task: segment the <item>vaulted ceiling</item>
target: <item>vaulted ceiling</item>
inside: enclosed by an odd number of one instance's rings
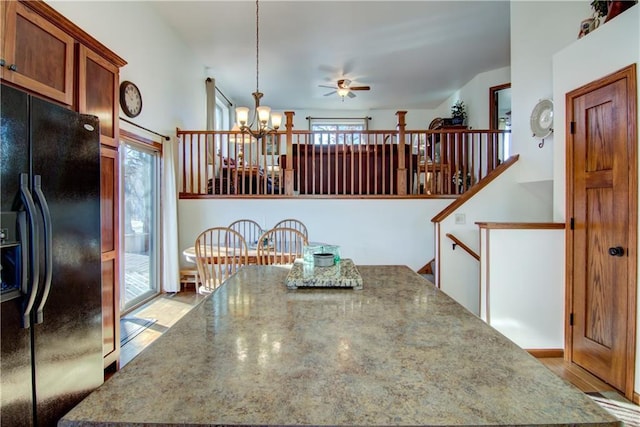
[[[259,2],[259,90],[265,94],[262,103],[277,109],[355,109],[362,110],[435,108],[478,73],[510,65],[510,6],[508,1],[266,1]],[[208,76],[214,77],[223,93],[240,105],[253,106],[251,94],[256,88],[256,2],[247,0],[229,1],[159,1],[151,3],[158,13],[201,60]],[[348,78],[356,85],[368,85],[372,90],[356,92],[357,97],[342,99],[336,95],[324,96],[332,90],[317,86],[334,84],[339,78]]]

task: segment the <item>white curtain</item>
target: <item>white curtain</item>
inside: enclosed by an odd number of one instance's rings
[[[169,140],[163,142],[163,161],[162,186],[163,190],[162,209],[163,248],[162,259],[162,278],[163,290],[166,292],[180,292],[179,255],[177,205],[178,196],[176,179],[177,173],[177,142],[173,140]]]

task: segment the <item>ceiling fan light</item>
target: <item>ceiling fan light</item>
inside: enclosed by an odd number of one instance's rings
[[[337,88],[337,92],[339,96],[344,98],[346,96],[349,94],[349,89],[347,88]]]

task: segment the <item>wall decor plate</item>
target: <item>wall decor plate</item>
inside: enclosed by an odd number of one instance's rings
[[[542,139],[550,135],[553,131],[553,102],[548,99],[543,99],[536,104],[532,111],[530,119],[530,127],[534,137]]]

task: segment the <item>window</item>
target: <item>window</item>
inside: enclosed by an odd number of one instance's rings
[[[368,126],[368,118],[342,118],[338,119],[318,118],[310,118],[309,121],[311,131],[313,132],[314,144],[319,145],[346,144],[360,144],[361,135],[359,132],[367,131]]]
[[[161,155],[159,149],[152,145],[141,143],[126,136],[121,143],[121,165],[123,220],[124,284],[120,302],[122,311],[127,311],[159,293],[160,253],[160,227],[159,218],[160,196],[160,163]]]
[[[231,129],[230,122],[230,107],[227,101],[220,96],[219,93],[216,93],[215,118],[215,130],[227,130]]]

